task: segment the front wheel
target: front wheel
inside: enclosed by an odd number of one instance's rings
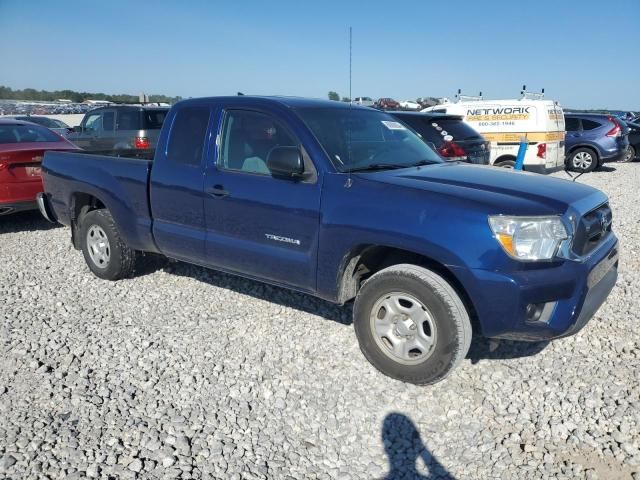
[[[130,276],[134,272],[137,256],[137,252],[128,247],[120,235],[113,218],[107,209],[92,210],[82,218],[80,232],[81,246],[86,263],[92,272],[100,278],[108,280],[116,280]]]
[[[400,264],[381,270],[368,279],[357,295],[354,306],[354,326],[361,350],[370,363],[385,375],[405,382],[422,385],[433,384],[445,378],[464,358],[468,351],[471,340],[471,326],[468,313],[459,295],[447,281],[436,273],[416,265]]]

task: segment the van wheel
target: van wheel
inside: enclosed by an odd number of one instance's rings
[[[128,247],[121,237],[114,221],[109,211],[105,209],[92,210],[83,217],[80,232],[80,243],[86,263],[92,272],[100,278],[108,280],[117,280],[131,275],[134,271],[138,252]]]
[[[593,171],[598,165],[598,158],[593,150],[586,148],[578,148],[570,154],[568,161],[570,169],[579,172],[585,173]]]
[[[502,160],[494,163],[494,167],[495,166],[503,168],[507,168],[511,169],[515,168],[515,160]]]
[[[433,384],[443,379],[466,357],[471,341],[471,326],[468,313],[460,297],[448,282],[436,273],[416,265],[400,264],[381,270],[368,279],[357,294],[354,305],[354,326],[361,350],[369,362],[385,375],[406,382],[421,385]]]

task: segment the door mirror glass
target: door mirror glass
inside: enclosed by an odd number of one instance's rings
[[[304,172],[304,166],[301,153],[299,148],[295,146],[278,146],[273,148],[272,148],[268,155],[267,162],[267,167],[274,176],[293,178],[301,176]]]

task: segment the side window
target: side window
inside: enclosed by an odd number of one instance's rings
[[[126,111],[118,111],[117,116],[116,130],[135,130],[139,129],[138,125],[138,121],[140,114],[140,112],[136,110]]]
[[[582,125],[584,130],[592,130],[600,127],[602,125],[597,122],[591,120],[585,119],[582,120]]]
[[[579,119],[575,118],[567,117],[565,117],[565,127],[566,131],[579,131],[580,129],[580,124]]]
[[[267,157],[272,148],[279,146],[298,146],[298,143],[280,122],[268,115],[256,112],[239,110],[231,110],[226,113],[222,130],[222,140],[219,152],[218,163],[219,168],[257,174],[269,175],[270,171],[267,167]]]
[[[84,129],[90,131],[97,131],[101,129],[101,113],[95,113],[93,114],[89,114],[85,122]]]
[[[210,111],[208,107],[186,107],[178,110],[172,124],[168,147],[167,156],[168,160],[177,163],[193,166],[197,166],[201,164]]]
[[[102,115],[102,127],[104,131],[112,131],[114,130],[115,118],[115,112],[111,111],[105,111]]]

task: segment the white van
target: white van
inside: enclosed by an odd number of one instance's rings
[[[564,149],[565,129],[563,110],[557,102],[541,99],[542,94],[532,94],[537,98],[530,98],[530,94],[524,91],[522,99],[504,100],[485,100],[480,97],[461,97],[457,102],[433,106],[422,110],[424,112],[439,112],[463,116],[463,120],[484,136],[487,141],[491,142],[491,152],[490,163],[497,166],[514,167],[521,139],[526,138],[528,145],[524,161],[524,170],[546,174],[565,168],[565,153]]]

